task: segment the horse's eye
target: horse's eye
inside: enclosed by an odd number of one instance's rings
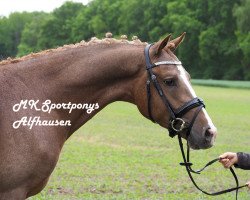
[[[164,83],[168,86],[175,86],[175,81],[172,79],[166,79],[168,80],[164,80]]]

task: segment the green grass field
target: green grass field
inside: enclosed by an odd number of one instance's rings
[[[48,184],[43,192],[28,200],[42,200],[105,199],[160,199],[175,200],[184,199],[189,200],[218,199],[226,200],[235,199],[235,193],[227,194],[215,197],[211,197],[204,195],[196,190],[190,181],[186,173],[185,169],[178,164],[181,160],[181,156],[178,145],[177,138],[172,139],[168,135],[166,130],[154,124],[142,117],[135,106],[127,103],[119,102],[110,105],[102,111],[73,135],[66,143],[63,149],[57,166],[52,175]],[[208,150],[192,151],[192,160],[195,164],[194,168],[199,168],[209,161],[226,151],[231,151],[236,152],[241,151],[250,152],[250,90],[242,89],[223,88],[199,86],[195,86],[194,88],[198,96],[202,97],[206,103],[207,109],[217,128],[219,133],[214,147]],[[234,186],[234,182],[229,171],[224,169],[220,164],[215,164],[202,175],[195,177],[199,185],[203,188],[209,191],[215,191]],[[247,171],[236,169],[241,185],[250,179],[250,173]],[[250,194],[246,189],[239,191],[239,200],[245,200],[250,199]]]

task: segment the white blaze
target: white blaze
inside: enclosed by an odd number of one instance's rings
[[[211,129],[216,130],[216,128],[213,123],[207,112],[203,107],[202,110],[208,122],[208,126],[209,125]]]
[[[187,78],[185,70],[182,66],[183,65],[177,65],[177,69],[178,69],[180,73],[180,77],[188,89],[191,94],[193,98],[197,97],[197,94],[196,96],[195,92],[192,87],[188,79]]]
[[[182,65],[177,65],[177,69],[178,69],[180,73],[180,77],[182,80],[184,84],[185,84],[193,98],[197,97],[197,96],[190,83],[190,82],[187,77],[186,74],[185,70]],[[213,123],[207,112],[203,107],[202,110],[207,120],[208,124],[209,125],[211,129],[216,129],[216,128]]]

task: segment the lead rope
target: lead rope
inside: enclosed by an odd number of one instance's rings
[[[189,161],[189,147],[187,144],[187,159],[184,152],[184,150],[182,140],[180,134],[178,134],[178,139],[180,148],[184,163],[180,163],[180,165],[185,166],[185,167],[190,179],[195,187],[200,191],[207,195],[214,196],[219,195],[230,192],[235,191],[236,191],[236,200],[238,199],[238,191],[239,189],[247,186],[247,184],[240,186],[239,185],[238,179],[232,167],[230,167],[230,170],[234,178],[236,183],[236,187],[231,188],[217,192],[211,193],[205,191],[198,186],[193,178],[191,173],[194,173],[199,174],[206,168],[212,164],[219,160],[219,158],[217,158],[213,160],[208,163],[201,169],[196,171],[191,169],[192,162],[191,164]]]

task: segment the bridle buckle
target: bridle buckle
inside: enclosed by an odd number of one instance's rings
[[[174,131],[179,132],[181,132],[185,127],[185,121],[184,120],[180,118],[175,118],[177,119],[173,119],[171,122],[171,127]],[[179,127],[176,127],[177,123]]]

